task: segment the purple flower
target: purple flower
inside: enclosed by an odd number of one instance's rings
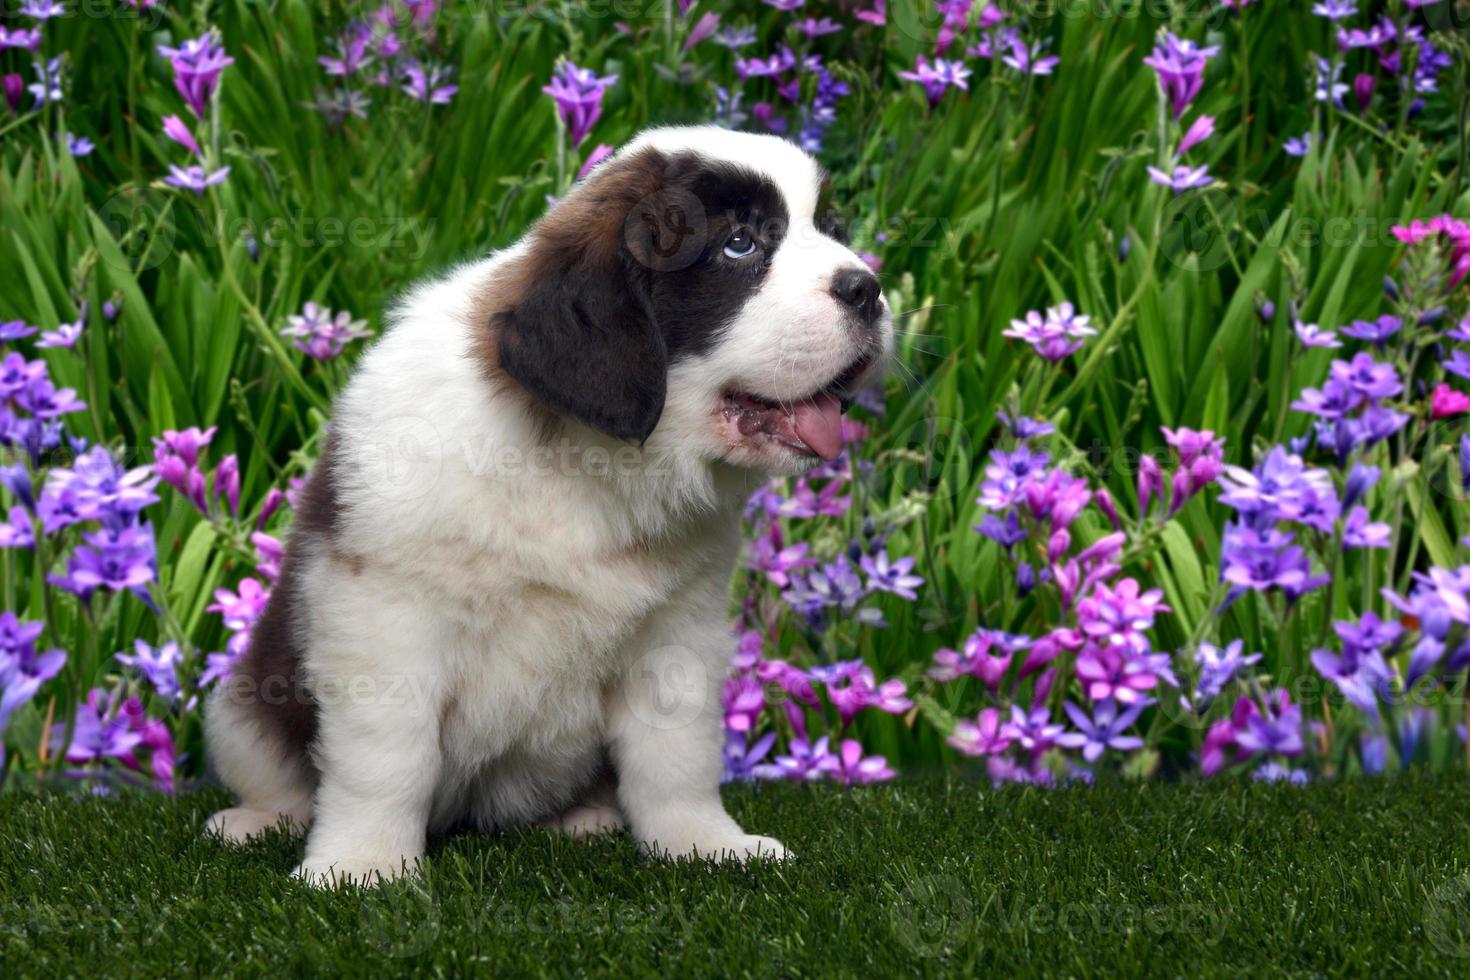
[[[8,49],[26,50],[33,52],[39,47],[43,34],[39,28],[27,29],[18,28],[8,29],[0,24],[0,51]],[[11,85],[8,80],[14,77],[19,83],[20,75],[7,76],[7,100],[13,109],[17,108],[19,103],[18,91],[12,98],[10,91]]]
[[[1380,699],[1388,699],[1392,694],[1396,676],[1383,657],[1380,648],[1396,642],[1397,634],[1385,643],[1378,643],[1348,622],[1339,622],[1334,625],[1344,642],[1343,654],[1339,656],[1324,648],[1313,651],[1311,661],[1316,670],[1336,685],[1347,701],[1365,713],[1376,718]],[[1364,617],[1363,623],[1370,634],[1380,631],[1382,625],[1372,613]]]
[[[1065,730],[1065,725],[1052,722],[1049,710],[1044,707],[1037,707],[1028,712],[1024,710],[1018,705],[1011,705],[1011,720],[1005,725],[1002,733],[1036,757],[1055,744],[1056,740]]]
[[[1261,660],[1262,654],[1243,655],[1244,641],[1237,639],[1223,648],[1202,642],[1194,654],[1194,661],[1200,666],[1201,671],[1195,694],[1196,700],[1203,702],[1213,701],[1241,670]]]
[[[126,757],[142,743],[143,735],[134,728],[130,717],[134,711],[141,715],[141,705],[133,706],[134,699],[119,704],[113,696],[100,689],[93,689],[87,696],[86,700],[78,706],[70,743],[66,746],[65,757],[68,762],[77,765]],[[65,731],[65,725],[57,724],[52,733],[58,744]]]
[[[1125,649],[1089,643],[1078,657],[1075,666],[1076,674],[1088,699],[1094,701],[1115,700],[1123,704],[1130,704],[1144,698],[1144,693],[1156,687],[1159,679],[1147,657],[1132,654]]]
[[[48,103],[59,103],[65,100],[62,87],[63,75],[62,63],[59,57],[44,62],[39,60],[32,64],[38,79],[26,86],[36,100],[34,108],[38,109]],[[39,31],[35,31],[35,39],[39,41]]]
[[[1355,16],[1357,12],[1355,0],[1321,0],[1313,5],[1312,14],[1335,21]]]
[[[1316,325],[1297,320],[1294,324],[1294,330],[1298,339],[1305,348],[1338,348],[1342,346],[1335,333],[1322,329]]]
[[[1175,158],[1181,156],[1190,149],[1210,136],[1214,130],[1215,118],[1207,115],[1200,115],[1182,137],[1179,145],[1175,152]]]
[[[183,167],[169,165],[170,175],[164,178],[165,183],[179,188],[192,190],[201,196],[208,187],[220,184],[228,177],[230,166],[223,166],[211,172],[198,165]]]
[[[6,520],[0,524],[0,548],[19,548],[28,550],[34,548],[35,534],[32,520],[28,511],[22,506],[12,506],[9,511]]]
[[[974,756],[994,755],[1004,752],[1014,740],[1008,726],[1001,723],[999,709],[992,707],[982,709],[975,721],[960,721],[947,739],[947,743],[965,755]]]
[[[1004,520],[993,514],[987,514],[975,528],[978,532],[1002,545],[1009,551],[1018,543],[1028,537],[1028,532],[1021,526],[1016,511],[1007,511]]]
[[[1292,601],[1326,583],[1329,576],[1312,574],[1310,561],[1303,549],[1293,544],[1294,535],[1273,529],[1259,530],[1245,526],[1231,525],[1226,528],[1221,556],[1223,565],[1222,578],[1233,586],[1232,597],[1245,590],[1266,591],[1277,587]]]
[[[1117,703],[1110,700],[1101,701],[1094,705],[1094,713],[1092,718],[1069,700],[1062,706],[1078,731],[1064,733],[1056,737],[1056,743],[1067,748],[1081,748],[1086,762],[1095,762],[1109,748],[1119,751],[1131,751],[1142,747],[1144,743],[1140,737],[1122,734],[1136,722],[1143,709],[1153,702],[1144,698],[1120,710]]]
[[[1217,47],[1200,47],[1194,41],[1180,39],[1170,31],[1164,31],[1150,55],[1142,60],[1156,71],[1160,86],[1168,98],[1175,118],[1179,118],[1201,89],[1204,73],[1209,59],[1219,52]]]
[[[1188,190],[1209,186],[1215,179],[1209,175],[1207,165],[1192,167],[1185,165],[1177,165],[1170,174],[1150,165],[1146,169],[1152,182],[1171,189],[1176,195]]]
[[[61,138],[61,142],[67,149],[70,155],[74,157],[84,157],[95,151],[95,145],[89,138],[77,136],[70,132],[66,132]]]
[[[1244,514],[1269,522],[1278,519],[1298,520],[1302,514],[1317,509],[1316,503],[1335,494],[1331,476],[1324,470],[1307,467],[1300,456],[1290,453],[1283,446],[1275,446],[1253,472],[1234,466],[1226,466],[1219,482],[1223,491],[1218,501]]]
[[[354,74],[374,60],[367,51],[373,38],[370,30],[349,30],[345,35],[335,39],[331,42],[336,52],[336,57],[320,56],[318,60],[328,76],[345,78]]]
[[[178,671],[184,659],[177,643],[169,642],[155,648],[139,638],[134,641],[134,654],[119,653],[114,656],[118,661],[137,670],[159,696],[171,702],[179,700],[182,689]]]
[[[779,525],[773,521],[768,532],[755,540],[750,544],[748,565],[753,570],[764,574],[769,581],[781,588],[787,588],[791,583],[793,573],[817,565],[816,559],[808,555],[809,543],[803,542],[783,548]]]
[[[1385,342],[1399,331],[1402,325],[1400,318],[1390,315],[1382,315],[1373,321],[1355,320],[1348,326],[1341,328],[1341,333],[1352,338],[1370,342],[1381,348]]]
[[[1288,138],[1283,145],[1284,152],[1291,156],[1300,158],[1307,156],[1313,141],[1313,133],[1307,132],[1298,137]]]
[[[163,119],[162,130],[165,136],[188,149],[196,156],[202,155],[200,148],[188,125],[177,115],[170,115]]]
[[[203,117],[207,104],[217,86],[221,72],[235,60],[225,53],[217,33],[210,30],[198,38],[187,40],[178,48],[159,46],[159,53],[170,60],[176,88],[196,117]]]
[[[293,338],[293,346],[317,361],[331,360],[341,354],[348,343],[371,335],[364,320],[354,320],[348,311],[341,311],[334,316],[331,310],[308,300],[300,314],[288,317],[288,326],[281,330],[281,335]]]
[[[1002,411],[998,411],[997,416],[1011,435],[1023,441],[1027,441],[1048,435],[1055,431],[1054,426],[1050,423],[1021,416],[1013,417]]]
[[[1018,37],[1013,37],[1010,42],[1010,53],[1002,57],[1002,63],[1024,75],[1050,75],[1059,63],[1060,58],[1056,56],[1039,57],[1045,48],[1039,42],[1029,47]]]
[[[61,588],[74,593],[86,603],[98,587],[114,591],[129,590],[146,600],[146,586],[156,578],[155,545],[151,527],[144,523],[137,526],[117,530],[105,528],[83,535],[84,544],[77,547],[68,562],[66,575],[50,575],[47,580]]]
[[[1022,501],[1026,484],[1043,473],[1050,459],[1049,453],[1041,450],[1033,450],[1023,445],[1010,452],[994,449],[990,454],[990,462],[985,468],[977,503],[989,510],[1003,510]]]
[[[827,17],[823,17],[819,19],[808,18],[795,24],[797,30],[809,38],[814,39],[820,36],[841,32],[844,28]]]
[[[78,520],[98,520],[109,528],[122,529],[135,524],[142,510],[159,499],[152,491],[158,481],[148,466],[128,470],[114,460],[110,452],[101,446],[96,446],[76,459],[69,469],[52,469],[37,508],[48,534],[60,528],[54,513],[69,514],[71,518],[64,523],[74,523]]]
[[[757,34],[754,28],[743,25],[727,25],[714,35],[713,39],[716,44],[734,50],[754,44],[757,40]]]
[[[942,682],[952,681],[962,676],[974,676],[988,688],[995,690],[1011,665],[1014,653],[1031,645],[1029,638],[980,627],[965,641],[962,654],[948,648],[943,648],[936,652],[933,659],[935,665],[928,672],[931,677]]]
[[[1235,741],[1240,749],[1251,755],[1260,754],[1293,756],[1300,755],[1304,750],[1302,735],[1302,712],[1299,706],[1291,704],[1288,693],[1283,690],[1268,699],[1266,712],[1255,711],[1250,714],[1243,729],[1238,729]]]
[[[1044,359],[1054,362],[1060,361],[1081,347],[1085,337],[1096,335],[1096,329],[1090,326],[1090,316],[1076,313],[1071,302],[1063,302],[1059,306],[1047,309],[1045,315],[1037,311],[1029,311],[1022,320],[1012,319],[1008,328],[1001,335],[1025,341]]]
[[[1359,352],[1350,361],[1334,360],[1331,366],[1330,377],[1358,391],[1363,397],[1376,401],[1395,396],[1402,391],[1402,385],[1393,364],[1377,363],[1367,352]]]
[[[29,326],[23,320],[17,320],[0,323],[0,343],[9,342],[27,337],[35,334],[38,328]]]
[[[868,586],[870,590],[889,592],[911,601],[918,599],[915,589],[925,584],[924,578],[912,573],[915,562],[913,557],[903,557],[891,563],[885,548],[875,556],[862,556],[860,566],[869,577]]]
[[[835,781],[848,785],[862,785],[891,780],[896,774],[882,756],[864,756],[861,744],[854,739],[845,739],[841,744],[837,758],[837,764],[831,768],[831,775]]]
[[[602,103],[606,89],[618,80],[618,75],[598,76],[592,70],[579,67],[564,58],[557,66],[556,73],[542,91],[553,98],[560,118],[567,128],[572,145],[579,145],[590,132],[602,113]]]
[[[931,61],[921,54],[917,56],[914,71],[898,71],[898,78],[918,83],[924,88],[930,107],[937,106],[944,94],[950,87],[968,90],[968,79],[972,72],[959,61],[950,61],[937,57]]]
[[[772,763],[763,762],[775,743],[776,733],[771,731],[747,746],[744,736],[731,731],[727,736],[724,752],[724,769],[723,782],[743,782],[761,779],[781,778],[784,773],[780,767]]]
[[[35,344],[39,348],[61,348],[70,349],[74,348],[83,333],[85,326],[84,321],[80,319],[72,323],[60,323],[55,331],[43,332]]]
[[[1077,607],[1079,628],[1094,643],[1138,654],[1148,653],[1149,645],[1145,632],[1152,628],[1156,614],[1171,611],[1162,601],[1162,589],[1142,590],[1136,579],[1124,578],[1114,587],[1100,581],[1092,594],[1079,601]]]
[[[62,415],[80,411],[86,408],[86,404],[77,399],[75,391],[69,388],[57,389],[48,377],[40,377],[13,394],[13,400],[17,406],[31,413],[39,419],[52,420]]]
[[[401,87],[402,91],[418,101],[427,104],[448,104],[459,89],[457,85],[447,83],[452,71],[449,67],[426,67],[416,61],[410,61],[402,68],[404,81]]]
[[[1360,505],[1350,511],[1344,524],[1343,537],[1343,547],[1348,548],[1388,548],[1390,544],[1391,528],[1386,523],[1370,522],[1368,510]]]
[[[1470,353],[1460,349],[1455,349],[1448,360],[1443,363],[1444,369],[1449,372],[1462,378],[1470,379]]]
[[[43,623],[22,621],[11,611],[0,612],[0,733],[4,730],[9,717],[16,709],[30,700],[44,683],[57,675],[66,661],[66,653],[60,649],[38,653],[34,644],[43,631]]]
[[[1300,786],[1306,785],[1311,779],[1307,771],[1301,768],[1289,769],[1275,761],[1268,761],[1251,773],[1251,778],[1256,781],[1265,782],[1288,782],[1293,785]]]
[[[1290,405],[1294,410],[1330,419],[1342,418],[1353,412],[1362,405],[1365,399],[1359,390],[1339,379],[1327,380],[1322,389],[1305,388],[1298,399]]]
[[[878,685],[872,670],[859,660],[836,664],[833,668],[814,668],[809,675],[825,683],[829,700],[838,711],[842,726],[848,725],[860,710],[872,707],[891,714],[900,714],[909,710],[914,705],[906,696],[906,685],[899,679],[890,679]]]
[[[18,13],[23,16],[42,21],[55,17],[64,17],[66,12],[65,7],[57,0],[24,0],[19,9]]]
[[[1320,102],[1330,102],[1338,108],[1342,108],[1342,97],[1350,88],[1339,80],[1344,66],[1340,63],[1334,63],[1323,57],[1314,55],[1310,66],[1313,71],[1313,97]]]
[[[773,761],[785,777],[792,780],[819,781],[840,766],[839,760],[828,750],[828,736],[823,736],[813,744],[805,738],[793,738],[788,746],[789,755],[779,756]]]
[[[764,687],[757,681],[749,676],[727,678],[723,686],[724,726],[728,732],[747,733],[752,732],[765,706]]]

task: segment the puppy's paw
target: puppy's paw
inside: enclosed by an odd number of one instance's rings
[[[693,841],[676,848],[669,848],[657,842],[651,842],[645,845],[645,850],[656,856],[666,858],[690,858],[715,862],[736,861],[747,863],[754,861],[784,861],[796,857],[780,841],[767,836],[744,834],[737,834]]]
[[[334,861],[308,857],[291,872],[292,876],[315,888],[324,889],[339,888],[349,885],[372,887],[403,877],[420,875],[419,859],[403,855],[392,858],[354,858]]]
[[[231,844],[242,844],[261,835],[267,830],[279,825],[284,817],[289,823],[289,817],[274,810],[262,810],[243,807],[234,807],[217,812],[208,819],[205,826],[206,834],[214,835]],[[293,832],[299,828],[292,822],[289,827]]]
[[[615,832],[626,828],[626,821],[620,809],[613,805],[600,804],[577,805],[546,822],[545,826],[566,834],[576,840],[583,840],[593,836]]]

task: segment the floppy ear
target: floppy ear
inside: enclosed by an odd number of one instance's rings
[[[534,228],[519,276],[519,298],[495,316],[499,367],[546,404],[591,427],[621,439],[642,443],[654,429],[665,405],[667,350],[649,301],[649,266],[634,255],[627,230],[640,225],[639,213],[656,196],[664,170],[662,157],[650,151],[600,166]]]

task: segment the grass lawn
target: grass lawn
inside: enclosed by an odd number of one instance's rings
[[[802,856],[794,864],[738,868],[649,863],[625,835],[583,844],[540,831],[451,838],[433,846],[428,880],[370,892],[317,893],[287,879],[300,845],[280,835],[249,849],[231,850],[199,836],[201,820],[224,799],[217,793],[112,800],[8,796],[0,800],[0,964],[37,976],[134,974],[160,977],[223,969],[255,974],[428,972],[446,974],[876,975],[923,973],[1230,975],[1260,974],[1464,976],[1470,965],[1470,781],[1322,783],[1309,788],[1232,784],[993,791],[984,783],[912,781],[851,792],[784,784],[729,791],[733,813],[749,828],[779,836]]]

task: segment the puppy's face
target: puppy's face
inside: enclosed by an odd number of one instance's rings
[[[775,472],[798,473],[841,449],[841,411],[852,393],[881,373],[892,348],[892,318],[877,279],[841,240],[823,194],[824,176],[814,161],[794,146],[773,137],[699,128],[654,130],[596,169],[533,230],[518,275],[522,286],[495,318],[501,367],[553,409],[616,437]]]

